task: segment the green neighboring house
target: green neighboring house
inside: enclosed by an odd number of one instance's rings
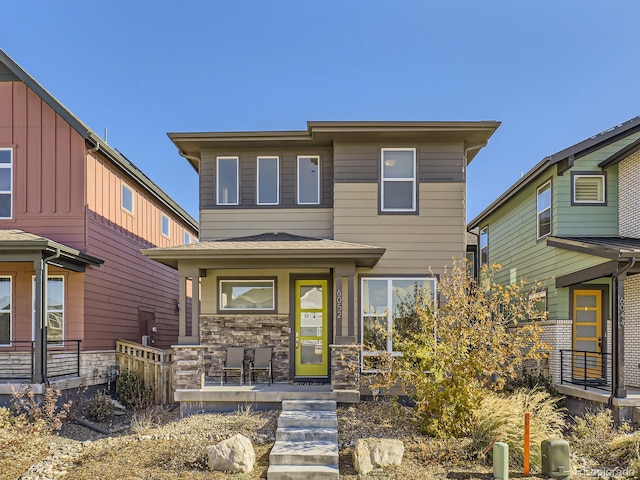
[[[640,388],[640,275],[640,222],[640,117],[637,117],[543,159],[468,224],[469,231],[479,232],[479,263],[502,264],[497,279],[500,283],[509,284],[523,279],[542,282],[545,290],[537,296],[542,308],[548,311],[548,319],[544,323],[544,339],[552,348],[549,360],[549,374],[562,393],[597,401],[605,402],[609,392],[614,400],[630,396],[634,389]]]

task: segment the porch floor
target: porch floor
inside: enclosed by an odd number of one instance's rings
[[[288,383],[274,383],[270,384],[257,384],[251,385],[245,384],[207,385],[198,389],[176,389],[174,393],[174,401],[179,402],[181,414],[186,415],[208,411],[229,411],[234,410],[244,405],[250,405],[255,409],[274,409],[281,408],[282,400],[334,400],[338,403],[357,403],[361,400],[359,390],[338,390],[332,391],[330,385],[292,385]]]
[[[607,405],[611,394],[610,390],[599,389],[591,387],[584,388],[584,386],[569,384],[555,384],[554,386],[561,395],[587,400],[596,403]],[[627,398],[613,398],[613,406],[618,407],[640,407],[640,388],[627,387]]]

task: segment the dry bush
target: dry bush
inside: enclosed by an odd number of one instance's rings
[[[618,433],[614,421],[611,410],[607,409],[601,409],[597,410],[589,411],[582,416],[574,417],[574,424],[572,428],[570,439],[572,449],[577,453],[583,456],[594,460],[600,464],[608,464],[611,459],[609,451],[609,446]]]
[[[473,424],[471,432],[472,442],[470,446],[472,454],[480,456],[484,453],[490,453],[493,443],[498,441],[507,443],[509,447],[510,461],[517,466],[522,466],[523,462],[524,430],[524,412],[530,412],[530,441],[531,467],[539,469],[541,465],[541,458],[540,445],[542,440],[561,437],[566,424],[563,409],[559,409],[557,405],[560,399],[551,397],[546,391],[539,390],[519,390],[511,394],[503,395],[492,393],[487,395],[473,413]]]
[[[46,433],[39,429],[39,425],[30,422],[25,415],[15,415],[8,409],[0,407],[0,479],[13,479],[17,478],[34,463],[45,457],[50,452],[48,447],[50,436]]]
[[[11,409],[17,416],[24,415],[27,420],[38,428],[46,432],[52,432],[60,429],[71,407],[71,402],[67,402],[58,407],[58,401],[60,397],[60,390],[54,387],[45,387],[44,394],[37,396],[32,390],[30,386],[12,390]]]
[[[167,412],[167,408],[163,406],[152,405],[142,409],[136,410],[131,421],[131,428],[138,436],[147,435],[155,428],[162,423],[161,419]]]
[[[609,452],[610,450],[612,460],[618,465],[627,465],[632,473],[631,478],[640,478],[640,432],[637,431],[633,433],[620,435],[613,439],[609,445]]]
[[[87,403],[86,410],[86,414],[89,419],[96,422],[104,422],[113,416],[113,405],[112,400],[109,394],[102,390],[95,393]]]

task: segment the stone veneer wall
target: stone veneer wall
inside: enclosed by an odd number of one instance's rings
[[[206,376],[209,380],[220,381],[220,361],[224,358],[227,347],[245,347],[246,376],[248,374],[248,362],[254,358],[254,348],[259,347],[273,347],[272,362],[274,381],[285,382],[289,380],[289,317],[285,315],[256,315],[238,314],[236,315],[202,315],[200,321],[200,344],[205,347],[203,354],[204,367]]]
[[[173,386],[174,390],[181,389],[198,389],[204,387],[204,375],[205,371],[204,362],[204,351],[206,347],[201,345],[177,345],[173,347],[174,351],[173,358]]]
[[[116,355],[115,350],[111,351],[89,351],[81,352],[80,357],[80,375],[85,377],[85,386],[90,386],[108,383],[108,373],[109,367],[116,365]]]
[[[361,345],[330,345],[331,353],[331,382],[332,390],[358,390],[360,387],[360,369]]]
[[[541,339],[552,348],[549,353],[548,364],[549,374],[553,382],[559,384],[561,376],[560,373],[560,350],[567,350],[572,349],[572,320],[553,320],[542,322],[543,329]]]

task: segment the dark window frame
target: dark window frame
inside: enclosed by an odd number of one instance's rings
[[[278,310],[278,301],[277,276],[225,276],[216,278],[217,297],[216,302],[217,314],[254,314],[258,315],[267,314],[276,314]],[[234,281],[244,283],[267,281],[273,281],[273,309],[230,309],[222,307],[222,282],[232,282]]]

